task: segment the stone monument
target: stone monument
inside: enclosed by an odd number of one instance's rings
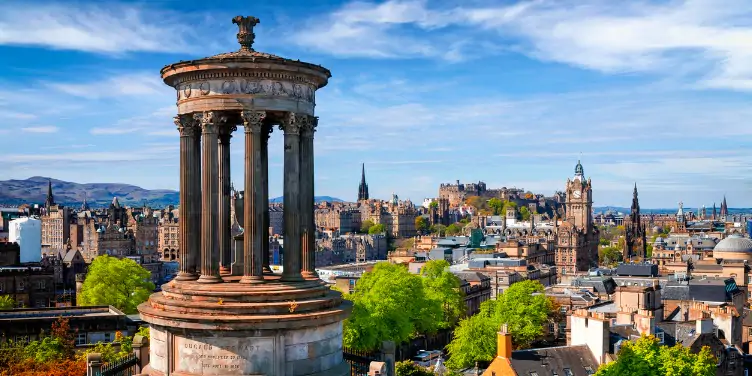
[[[315,271],[313,137],[318,120],[314,115],[316,89],[326,86],[331,73],[321,66],[255,51],[253,29],[259,22],[258,18],[237,16],[231,21],[239,27],[237,38],[241,48],[237,51],[169,65],[160,70],[163,81],[176,90],[178,112],[174,120],[180,135],[180,269],[176,278],[138,307],[141,317],[150,324],[151,335],[149,376],[227,375],[334,375],[350,375],[350,370],[342,355],[342,323],[349,313],[351,305],[319,279]],[[284,139],[284,268],[281,276],[270,274],[268,247],[268,138],[276,125],[282,131]],[[245,139],[242,251],[231,252],[230,194],[230,139],[239,124],[243,126]]]

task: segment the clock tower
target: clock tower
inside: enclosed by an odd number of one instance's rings
[[[596,266],[598,261],[598,251],[599,231],[593,224],[592,203],[592,187],[591,180],[585,178],[583,165],[578,160],[573,178],[568,179],[566,185],[565,217],[561,225],[557,227],[557,238],[556,265],[561,274],[572,274],[578,271],[586,271],[592,266]]]

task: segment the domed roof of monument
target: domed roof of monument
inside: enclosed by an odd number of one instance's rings
[[[720,241],[714,248],[714,252],[752,252],[752,239],[750,239],[736,234],[728,237]]]
[[[253,47],[255,36],[253,29],[260,21],[258,18],[251,16],[246,17],[242,16],[237,16],[232,19],[233,24],[237,24],[239,31],[237,35],[238,42],[242,47],[236,51],[222,53],[199,59],[184,61],[168,65],[162,68],[161,73],[164,75],[168,70],[186,66],[193,66],[191,70],[217,69],[219,67],[213,66],[198,66],[200,65],[216,63],[222,64],[227,63],[231,64],[225,68],[236,68],[247,69],[247,66],[244,67],[232,66],[232,63],[249,63],[262,64],[264,63],[288,65],[294,70],[296,68],[305,68],[315,71],[319,74],[323,74],[327,78],[331,77],[330,71],[320,65],[289,59],[265,52],[256,51]],[[326,85],[326,81],[323,81],[321,86]]]

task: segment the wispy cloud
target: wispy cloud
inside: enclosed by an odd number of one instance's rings
[[[25,127],[21,128],[21,131],[28,133],[55,133],[59,131],[58,127],[54,126],[34,126],[32,127]]]
[[[95,99],[107,97],[136,96],[155,96],[168,97],[173,90],[166,86],[159,78],[158,74],[143,72],[130,72],[122,74],[115,74],[105,79],[86,82],[67,83],[57,82],[51,82],[45,83],[46,86],[70,95],[90,99]]]
[[[701,87],[746,90],[752,90],[752,3],[744,0],[683,0],[655,3],[640,0],[614,7],[612,3],[598,0],[519,1],[510,5],[469,3],[458,6],[447,6],[420,0],[391,0],[383,3],[351,2],[325,16],[312,17],[306,27],[291,36],[292,41],[303,47],[339,56],[378,58],[427,58],[460,59],[472,49],[488,54],[515,51],[540,60],[558,62],[608,73],[636,72],[659,73],[675,76],[687,76]]]
[[[72,3],[59,4],[49,3],[32,3],[16,1],[0,3],[0,44],[37,46],[58,49],[110,54],[120,54],[137,51],[156,52],[176,52],[190,50],[188,39],[196,36],[192,28],[185,22],[186,16],[154,9],[148,9],[141,5],[122,5],[114,3],[103,5]]]

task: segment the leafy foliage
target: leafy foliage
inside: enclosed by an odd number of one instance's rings
[[[151,273],[132,260],[126,258],[120,259],[104,255],[95,258],[90,267],[83,285],[81,294],[79,298],[79,305],[111,305],[127,314],[137,313],[137,306],[147,300],[156,286],[150,281]]]
[[[368,228],[368,234],[373,235],[381,234],[385,234],[386,232],[386,226],[383,224],[376,224]]]
[[[530,220],[531,214],[530,210],[526,206],[522,206],[521,208],[520,206],[519,213],[520,219],[524,221]]]
[[[147,327],[140,327],[137,332],[137,335],[140,335],[148,339],[150,338],[150,329],[147,325]]]
[[[623,260],[623,256],[622,252],[619,248],[612,246],[606,246],[608,247],[599,248],[599,260],[600,264],[607,265],[613,265]]]
[[[428,296],[425,290],[423,279],[419,276],[409,273],[405,266],[382,262],[375,265],[372,271],[364,273],[357,283],[354,294],[346,294],[345,298],[353,302],[353,310],[351,315],[345,322],[343,340],[345,346],[357,349],[368,350],[376,349],[385,340],[391,340],[397,343],[405,342],[418,333],[432,333],[438,330],[444,321],[444,313],[441,302],[437,300],[437,295]]]
[[[370,220],[366,220],[361,223],[360,233],[365,233],[363,234],[369,233],[369,229],[374,225],[374,222]]]
[[[86,363],[73,360],[74,338],[68,323],[68,319],[59,318],[52,326],[49,336],[44,337],[37,341],[33,341],[27,344],[8,341],[0,343],[0,376],[13,375],[46,376],[81,375],[85,374]]]
[[[12,296],[8,295],[2,295],[4,296],[0,296],[0,310],[9,310],[14,308],[15,306],[15,301]]]
[[[462,233],[463,228],[460,224],[454,223],[447,226],[445,231],[447,236],[452,236],[457,235]]]
[[[430,226],[428,222],[425,217],[421,216],[417,216],[415,220],[415,225],[416,231],[417,231],[422,234],[428,232]]]
[[[415,364],[411,360],[406,360],[395,363],[395,372],[396,376],[433,376],[433,373]]]
[[[539,282],[527,280],[515,283],[494,300],[485,301],[481,306],[481,311],[476,315],[461,321],[454,333],[454,338],[447,348],[450,355],[447,365],[451,368],[462,368],[472,366],[475,361],[489,361],[493,359],[496,353],[496,334],[502,324],[507,324],[507,328],[512,337],[513,346],[519,349],[529,348],[534,341],[541,338],[545,333],[544,327],[556,314],[553,301],[543,294],[544,288]]]
[[[690,349],[678,344],[672,347],[660,345],[659,340],[653,336],[639,338],[636,342],[625,342],[620,349],[617,360],[600,367],[595,376],[709,376],[716,375],[716,359],[711,353],[708,347],[703,347],[698,354],[691,353]]]
[[[454,326],[459,319],[464,314],[465,308],[464,299],[460,288],[461,280],[447,269],[451,265],[445,260],[431,260],[424,265],[421,270],[426,297],[439,303],[442,307],[443,315],[438,324],[438,328],[448,328]]]
[[[436,224],[432,226],[431,225],[430,232],[433,234],[435,234],[439,236],[442,236],[446,234],[446,231],[447,227],[441,224]]]

